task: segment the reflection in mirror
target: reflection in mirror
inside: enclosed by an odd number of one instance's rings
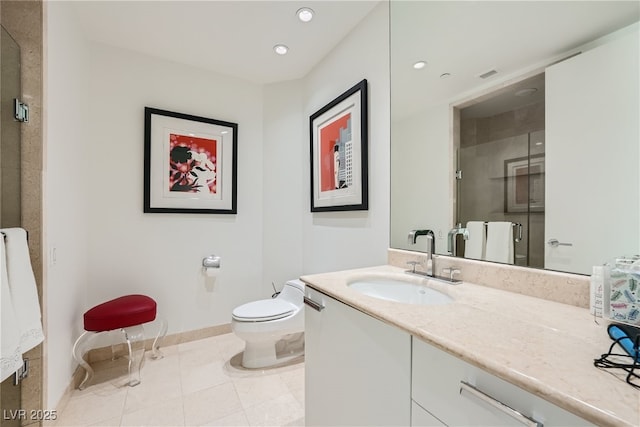
[[[454,242],[456,250],[448,249],[453,255],[476,259],[483,259],[534,267],[544,267],[544,165],[545,161],[544,142],[544,73],[497,91],[489,99],[459,110],[460,125],[457,169],[463,179],[456,180],[457,220],[463,229],[468,231],[467,236],[459,233]],[[489,246],[489,253],[486,252],[486,238],[496,237],[486,234],[489,222],[505,222],[509,234],[506,238],[513,241]],[[507,250],[500,254],[500,246]],[[473,230],[473,226],[485,228]],[[491,252],[493,246],[498,252]]]
[[[413,229],[431,229],[435,231],[437,253],[590,275],[592,266],[617,256],[640,252],[640,176],[637,165],[640,160],[638,34],[639,4],[635,2],[596,1],[576,2],[427,2],[391,1],[391,247],[426,252],[423,239],[409,245],[407,235]],[[418,60],[428,64],[420,70],[412,67]]]

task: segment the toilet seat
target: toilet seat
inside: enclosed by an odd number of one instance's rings
[[[296,307],[288,302],[277,299],[269,299],[265,300],[260,300],[244,304],[234,309],[232,313],[233,319],[244,322],[256,322],[276,320],[289,316],[295,311]]]

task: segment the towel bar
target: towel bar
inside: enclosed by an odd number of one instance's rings
[[[448,250],[453,256],[457,256],[456,251],[455,238],[457,234],[463,235],[465,240],[469,239],[469,234],[467,229],[461,226],[460,222],[456,227],[450,230],[448,238]],[[511,225],[514,230],[514,243],[521,242],[523,237],[523,225],[520,223],[512,222]],[[486,232],[488,227],[489,221],[482,221]],[[515,252],[513,261],[515,265],[515,263]]]
[[[516,243],[521,241],[523,236],[523,227],[521,223],[512,222],[511,224],[514,229],[517,229],[516,238],[515,236],[514,240]],[[485,228],[488,227],[488,223],[486,220],[484,223]]]

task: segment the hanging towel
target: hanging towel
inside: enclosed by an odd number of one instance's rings
[[[488,225],[486,241],[486,251],[485,260],[490,261],[512,264],[514,263],[514,244],[512,222],[489,222]]]
[[[5,255],[9,289],[11,294],[11,299],[18,324],[20,335],[20,349],[23,354],[44,340],[41,318],[41,314],[35,279],[31,265],[27,241],[27,232],[21,228],[8,228],[0,230],[5,236]]]
[[[484,221],[469,221],[466,225],[469,235],[468,239],[465,242],[465,246],[464,257],[467,258],[481,260],[485,259],[486,241],[486,229]]]
[[[9,287],[6,263],[6,254],[4,237],[0,234],[0,262],[1,266],[0,285],[1,289],[0,296],[0,306],[1,310],[0,317],[0,373],[1,381],[3,381],[19,369],[22,365],[22,353],[20,349],[20,334],[18,326],[18,320],[14,310]]]

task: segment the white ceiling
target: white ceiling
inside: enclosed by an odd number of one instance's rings
[[[527,66],[555,57],[613,31],[638,21],[640,14],[640,0],[622,1],[408,1],[392,0],[390,6],[392,115],[399,117],[430,105],[436,105],[481,86],[489,87]],[[271,83],[302,78],[356,26],[381,1],[347,0],[283,1],[149,0],[91,1],[74,2],[80,23],[89,39],[110,45],[260,83]],[[314,8],[317,16],[311,23],[297,21],[295,12],[302,6]],[[290,51],[286,56],[275,55],[272,48],[277,42],[289,45]],[[415,70],[410,66],[421,58],[429,63],[423,70]],[[485,81],[477,75],[495,68],[499,73]],[[452,74],[447,80],[439,77],[444,72]]]
[[[373,1],[222,1],[148,0],[144,1],[78,1],[74,3],[79,21],[88,39],[110,45],[260,83],[270,83],[302,78],[357,25],[380,1]],[[296,18],[296,11],[303,6],[310,7],[316,12],[314,20],[303,24]],[[281,42],[291,48],[287,55],[281,56],[274,53],[273,46]]]

